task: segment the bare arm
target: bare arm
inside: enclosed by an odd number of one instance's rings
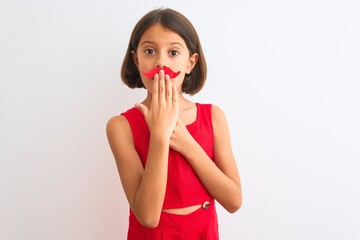
[[[224,114],[219,107],[213,106],[212,111],[213,124],[215,137],[214,144],[215,165],[202,148],[193,138],[187,130],[183,123],[179,121],[170,142],[170,146],[184,155],[191,165],[210,194],[228,211],[232,213],[236,211],[241,207],[242,201],[242,195],[240,179],[234,156],[231,147],[230,135],[226,119]]]
[[[110,145],[117,164],[118,169],[124,190],[131,208],[140,223],[148,227],[157,227],[159,220],[165,195],[167,176],[168,157],[170,136],[175,126],[178,115],[178,107],[176,89],[172,87],[170,79],[166,78],[161,73],[159,78],[155,77],[154,81],[152,94],[153,94],[151,105],[149,109],[141,104],[138,107],[143,113],[150,130],[150,140],[146,166],[143,168],[139,157],[134,145],[131,130],[129,124],[126,119],[122,116],[115,117],[109,120],[107,127],[107,134]]]
[[[110,119],[107,125],[107,134],[110,146],[114,156],[125,194],[129,203],[130,207],[139,221],[144,225],[150,227],[157,225],[157,220],[160,216],[165,191],[167,174],[168,142],[160,137],[151,136],[146,167],[144,169],[138,154],[135,149],[129,124],[123,116],[119,116]]]

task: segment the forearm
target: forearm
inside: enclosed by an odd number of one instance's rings
[[[209,157],[199,144],[195,142],[190,149],[188,148],[185,154],[185,156],[200,179],[209,193],[229,212],[234,212],[240,208],[242,200],[241,187],[238,183],[223,173]]]
[[[149,148],[147,160],[142,179],[135,197],[134,203],[132,207],[135,214],[140,222],[146,226],[155,227],[159,220],[162,209],[165,194],[167,178],[168,166],[169,140],[163,138],[163,137],[153,134],[150,138]]]

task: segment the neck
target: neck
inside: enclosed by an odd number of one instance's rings
[[[178,93],[178,98],[179,108],[180,110],[184,108],[187,108],[189,104],[192,104],[192,102],[191,102],[184,97],[182,93]],[[151,103],[152,98],[152,94],[149,92],[148,91],[147,96],[142,102],[142,104],[143,104],[149,108]]]

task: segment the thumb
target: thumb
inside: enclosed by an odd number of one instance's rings
[[[148,114],[148,108],[144,105],[140,103],[136,103],[135,106],[138,110],[140,110],[141,113],[145,116],[149,115]]]

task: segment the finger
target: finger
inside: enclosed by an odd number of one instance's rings
[[[166,97],[165,95],[166,101],[170,104],[171,104],[172,96],[173,92],[172,83],[170,79],[170,77],[167,73],[165,76],[166,94]]]
[[[159,74],[155,74],[154,77],[152,86],[152,90],[151,93],[152,91],[151,107],[154,107],[158,105],[158,97],[159,93],[158,90]]]
[[[175,78],[174,79],[172,86],[172,103],[173,107],[178,107],[178,97],[177,82],[177,77]]]
[[[158,98],[158,90],[159,78],[159,74],[155,74],[154,76],[152,88],[152,92],[153,98]]]
[[[135,107],[139,110],[140,110],[141,113],[145,116],[149,115],[148,114],[148,108],[144,105],[140,103],[141,104],[136,103],[138,104],[135,104]]]
[[[160,70],[159,75],[158,92],[159,95],[158,96],[160,102],[164,102],[165,100],[165,83],[164,70]]]

